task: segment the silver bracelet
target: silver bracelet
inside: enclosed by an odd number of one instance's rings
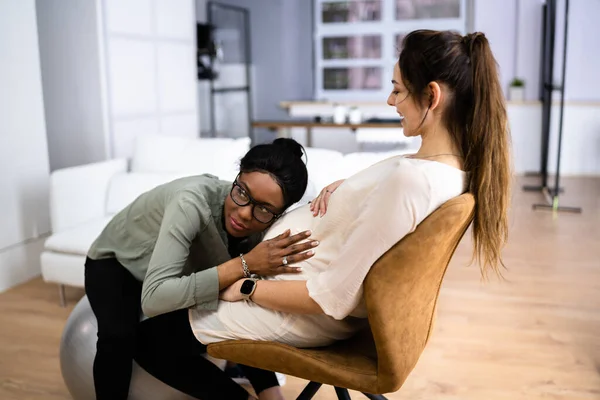
[[[240,258],[242,263],[244,277],[246,278],[250,278],[251,277],[251,273],[245,260],[243,254],[240,254]]]

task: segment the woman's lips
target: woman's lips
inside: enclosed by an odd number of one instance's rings
[[[400,122],[399,120],[400,125],[403,125],[404,117],[401,113],[398,112],[399,118],[400,116]]]
[[[230,221],[232,226],[234,230],[239,231],[244,231],[248,229],[243,225],[238,222],[232,217],[231,216]]]

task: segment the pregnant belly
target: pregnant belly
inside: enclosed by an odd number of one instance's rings
[[[314,218],[310,210],[310,205],[306,205],[298,208],[282,216],[268,231],[264,240],[270,239],[290,229],[292,235],[298,233],[308,230],[311,230],[314,234],[308,239],[313,240],[317,240],[321,243],[314,250],[316,255],[306,260],[298,263],[294,263],[293,266],[302,268],[302,273],[287,274],[265,277],[265,279],[272,280],[307,280],[324,270],[328,266],[335,254],[335,250],[331,245],[335,243],[320,233],[319,226],[324,223],[325,218],[315,217]],[[308,240],[302,240],[300,243],[306,242]]]
[[[292,235],[307,230],[315,231],[320,223],[322,219],[318,217],[313,217],[313,216],[310,210],[310,203],[285,214],[270,227],[265,236],[264,240],[267,240],[283,233],[288,229],[290,229]],[[311,237],[310,240],[322,240],[319,238]]]

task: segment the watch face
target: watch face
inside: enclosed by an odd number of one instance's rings
[[[256,283],[254,281],[247,279],[249,280],[245,280],[242,284],[240,291],[243,294],[248,295],[251,293],[252,293],[253,288]]]

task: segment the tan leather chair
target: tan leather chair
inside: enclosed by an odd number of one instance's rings
[[[447,202],[425,219],[412,234],[408,235],[387,252],[373,265],[364,283],[364,293],[370,329],[366,329],[350,339],[322,348],[299,349],[281,343],[246,340],[227,341],[208,345],[208,352],[211,356],[267,370],[276,371],[311,381],[297,399],[311,399],[322,384],[334,385],[339,399],[350,399],[346,388],[360,391],[371,399],[386,399],[380,394],[398,391],[416,364],[431,334],[437,299],[445,272],[456,248],[472,220],[474,209],[474,197],[470,194],[464,194]]]

